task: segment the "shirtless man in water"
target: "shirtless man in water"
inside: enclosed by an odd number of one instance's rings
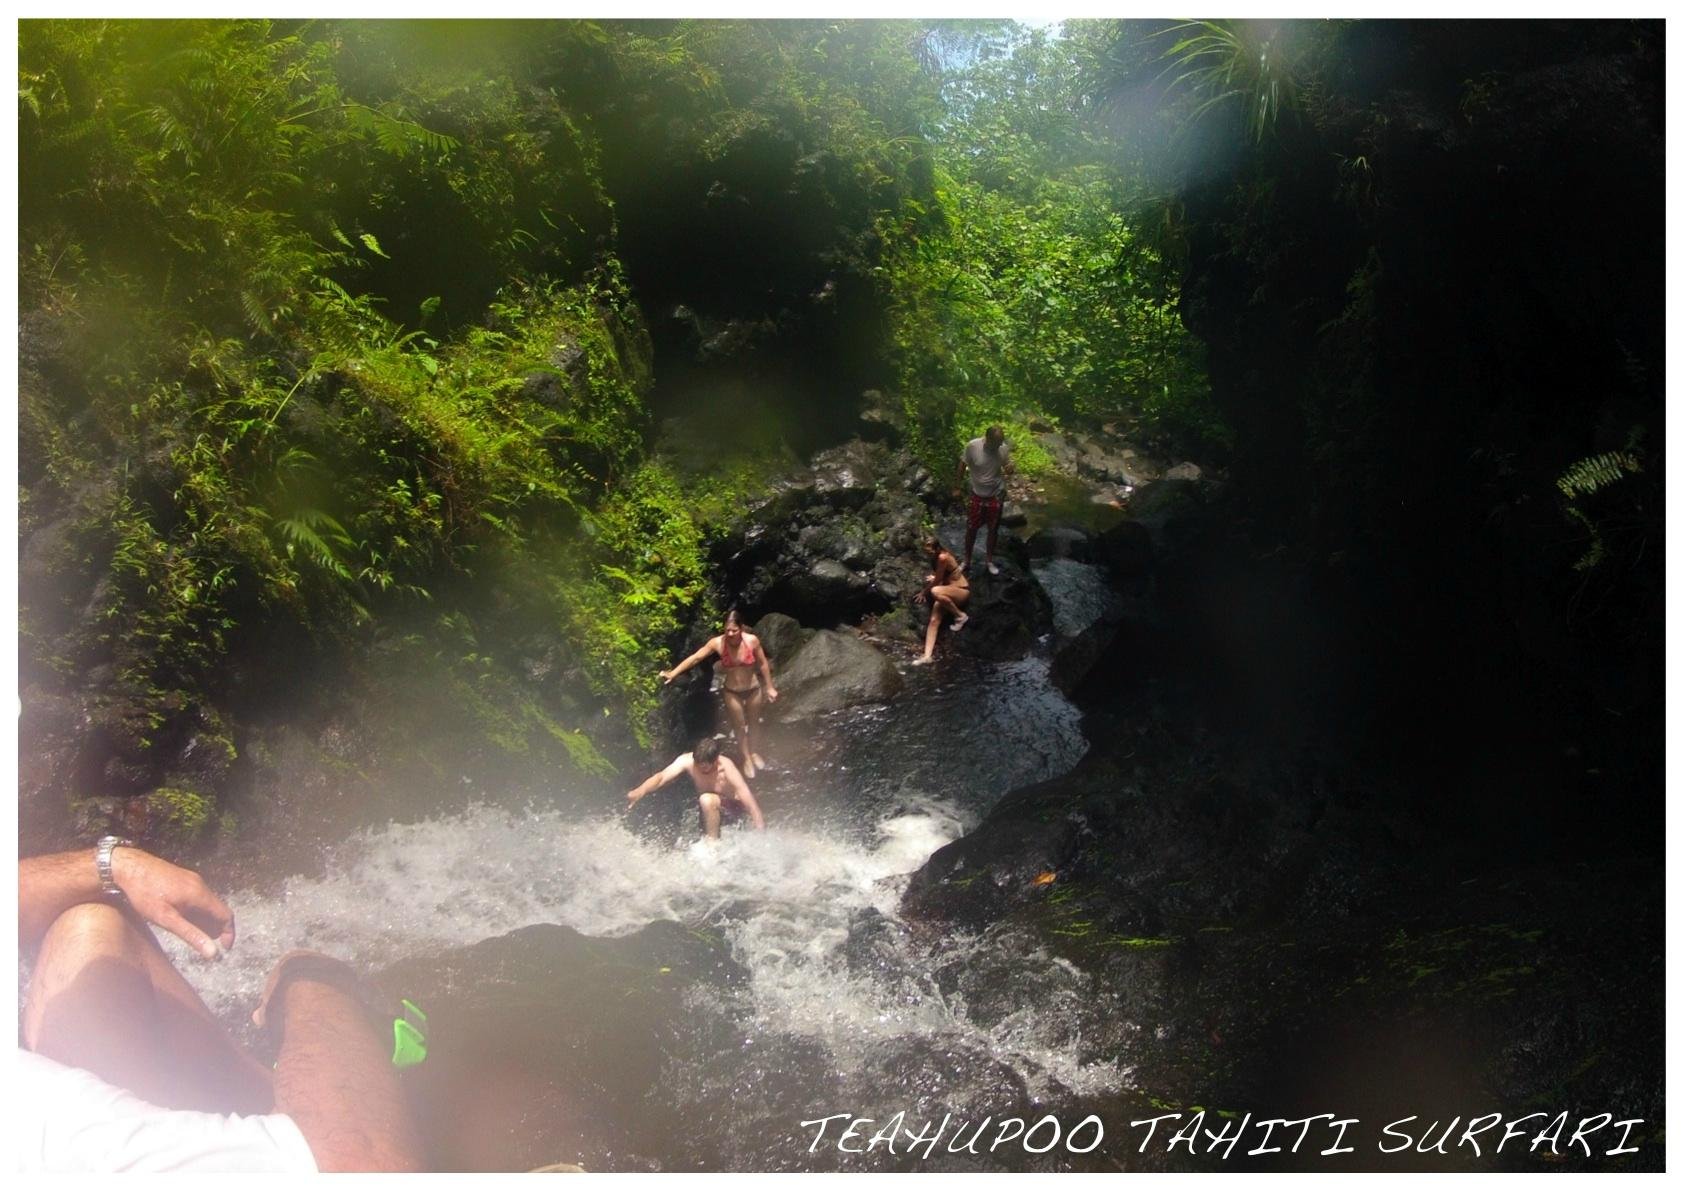
[[[779,694],[772,678],[770,662],[758,637],[743,630],[737,611],[727,612],[721,634],[712,638],[693,654],[675,667],[660,673],[666,683],[712,656],[718,656],[723,686],[721,696],[743,757],[743,777],[754,778],[757,768],[765,766],[765,760],[752,749],[751,731],[757,731],[763,702],[776,702]]]
[[[647,794],[684,774],[688,774],[698,793],[698,803],[703,833],[707,838],[719,838],[722,819],[748,813],[756,830],[764,830],[764,821],[759,805],[733,761],[720,753],[717,741],[710,737],[700,741],[691,753],[681,755],[665,768],[627,793],[628,810]]]

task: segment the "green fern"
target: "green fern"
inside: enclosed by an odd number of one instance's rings
[[[1612,451],[1580,460],[1567,469],[1556,481],[1557,488],[1570,501],[1593,494],[1610,486],[1626,476],[1642,472],[1641,464],[1633,455],[1624,451]]]
[[[1589,534],[1589,545],[1573,566],[1574,571],[1589,571],[1601,563],[1607,554],[1601,526],[1576,503],[1580,499],[1605,491],[1627,477],[1641,473],[1641,462],[1632,452],[1641,438],[1641,430],[1634,430],[1627,449],[1607,452],[1577,461],[1557,478],[1556,486],[1566,500],[1564,514]]]
[[[338,521],[323,511],[305,508],[290,517],[276,519],[274,525],[285,541],[286,552],[290,558],[300,553],[325,570],[344,580],[351,581],[354,577],[340,554],[355,547],[348,533]]]

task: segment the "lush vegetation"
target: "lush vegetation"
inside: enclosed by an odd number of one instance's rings
[[[882,268],[889,292],[895,384],[931,455],[943,457],[990,423],[1003,423],[1019,446],[1019,463],[1032,471],[1048,463],[1029,431],[1029,423],[1130,418],[1143,430],[1206,451],[1226,445],[1227,433],[1210,404],[1198,346],[1181,324],[1178,307],[1179,266],[1158,222],[1143,213],[1155,207],[1136,180],[1115,168],[1122,149],[1093,116],[1084,86],[1094,56],[1104,48],[1093,27],[1075,26],[1062,37],[1008,27],[948,33],[934,202],[909,201],[885,236],[892,247]]]
[[[1195,347],[1177,318],[1175,244],[1129,182],[1081,84],[1104,38],[907,22],[583,22],[43,21],[23,25],[19,57],[22,623],[25,683],[113,706],[144,754],[204,723],[235,743],[253,716],[308,697],[309,675],[363,672],[365,697],[444,696],[501,753],[603,773],[613,752],[648,740],[659,667],[698,616],[713,615],[706,549],[800,445],[849,424],[861,388],[885,387],[908,409],[918,448],[944,460],[986,421],[1007,422],[1035,467],[1031,424],[1124,419],[1190,443],[1221,444]],[[721,435],[746,393],[767,413]],[[163,767],[152,784],[193,791],[191,776]],[[717,374],[713,403],[684,401]],[[559,675],[535,698],[527,673]]]

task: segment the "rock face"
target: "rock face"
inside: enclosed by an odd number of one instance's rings
[[[1661,1079],[1655,1038],[1663,1015],[1661,980],[1605,980],[1597,973],[1630,967],[1627,950],[1659,936],[1658,902],[1641,894],[1660,882],[1659,865],[1600,863],[1586,879],[1555,867],[1469,870],[1467,852],[1442,845],[1385,780],[1367,783],[1322,772],[1309,779],[1300,763],[1242,757],[1217,743],[1191,760],[1168,726],[1140,708],[1088,724],[1094,749],[1073,772],[1008,794],[978,829],[938,851],[911,881],[902,906],[908,916],[1041,947],[1090,976],[1095,994],[1070,1023],[1091,1055],[1131,1066],[1134,1087],[1171,1104],[1242,1104],[1257,1114],[1291,1115],[1309,1099],[1350,1104],[1347,1114],[1380,1123],[1414,1113],[1447,1120],[1468,1097],[1520,1104],[1566,1082],[1581,1096],[1629,1105],[1621,1115],[1659,1118]],[[1543,1160],[1520,1151],[1480,1169],[1540,1168]],[[1592,908],[1603,897],[1634,911],[1614,924]],[[1563,991],[1607,986],[1610,1001]],[[1659,1163],[1658,1151],[1631,1157],[1634,1169]],[[1585,1068],[1592,1052],[1620,1058]],[[1582,896],[1588,878],[1599,897]]]
[[[921,496],[930,489],[930,477],[909,452],[893,449],[885,443],[853,440],[815,455],[810,466],[777,485],[715,548],[723,586],[749,617],[782,611],[809,625],[834,626],[888,611],[917,592],[921,574],[917,554],[927,512]]]
[[[116,691],[57,693],[32,685],[23,690],[23,713],[20,719],[19,814],[20,847],[26,854],[62,850],[109,830],[119,831],[150,847],[179,849],[199,842],[213,824],[217,795],[229,789],[237,755],[229,729],[210,704],[192,704],[179,694],[154,701]]]
[[[1197,464],[1182,462],[1171,465],[1156,456],[1109,433],[1097,433],[1088,437],[1071,431],[1049,431],[1036,434],[1036,440],[1063,470],[1095,480],[1141,489],[1164,478],[1200,479],[1203,473]]]
[[[1002,573],[991,576],[979,562],[970,578],[971,595],[964,609],[970,618],[963,630],[952,635],[954,648],[963,654],[994,661],[1012,660],[1028,655],[1040,638],[1052,629],[1052,605],[1031,571],[1016,559],[1002,552],[995,560]]]
[[[444,1169],[521,1171],[576,1157],[589,1169],[612,1169],[623,1153],[662,1154],[672,1143],[646,1110],[666,1071],[662,1039],[696,1026],[684,999],[698,977],[719,995],[745,977],[722,945],[676,923],[658,922],[624,938],[594,938],[559,925],[538,925],[425,959],[408,959],[378,974],[373,983],[392,998],[412,997],[438,1025],[427,1061],[405,1073],[405,1085],[436,1160]]]
[[[758,622],[755,631],[761,635],[774,664],[774,675],[781,695],[774,714],[784,719],[802,719],[856,704],[882,702],[899,693],[904,681],[889,658],[854,634],[835,630],[805,630],[786,617],[771,614]],[[782,657],[794,645],[793,657]]]

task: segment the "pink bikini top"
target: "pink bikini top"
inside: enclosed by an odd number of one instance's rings
[[[730,648],[722,636],[720,647],[720,665],[726,668],[751,667],[755,665],[755,650],[753,645],[749,643],[746,634],[743,640],[745,656],[734,659],[731,655]]]

